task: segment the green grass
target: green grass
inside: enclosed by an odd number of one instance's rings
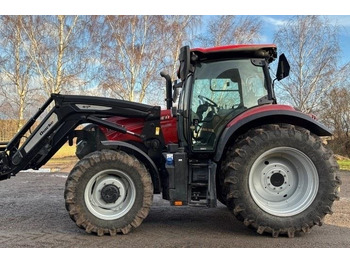
[[[59,151],[45,164],[44,168],[49,168],[53,170],[64,172],[70,172],[70,171],[74,166],[77,163],[78,159],[75,155],[75,152],[76,146],[70,146],[66,143],[65,145],[61,147]]]
[[[336,162],[338,162],[340,169],[341,170],[345,170],[350,171],[350,160],[339,160]]]
[[[71,146],[67,145],[69,144],[67,143],[61,147],[52,158],[55,159],[59,159],[69,157],[75,157],[75,153],[76,147],[75,145]]]

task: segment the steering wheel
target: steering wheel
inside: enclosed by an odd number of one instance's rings
[[[204,96],[200,95],[198,95],[198,97],[203,104],[205,103],[209,103],[207,104],[212,107],[216,107],[218,106],[215,102],[208,98]]]

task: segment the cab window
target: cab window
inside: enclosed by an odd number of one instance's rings
[[[263,67],[254,65],[250,59],[233,60],[202,63],[197,65],[194,75],[194,79],[190,103],[191,103],[191,117],[190,115],[193,150],[212,150],[216,143],[216,139],[227,123],[235,116],[247,109],[258,105],[258,100],[267,95],[266,83],[264,74]]]

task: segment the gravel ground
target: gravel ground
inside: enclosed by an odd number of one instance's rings
[[[343,183],[340,191],[341,200],[336,202],[333,207],[334,215],[326,217],[323,227],[315,226],[309,234],[300,233],[291,239],[282,236],[276,239],[272,238],[268,235],[260,235],[247,228],[230,214],[225,206],[221,205],[213,209],[193,207],[172,207],[157,194],[154,198],[154,202],[149,215],[144,221],[142,225],[127,235],[107,236],[100,237],[88,234],[83,230],[79,229],[69,217],[64,204],[63,194],[67,173],[63,172],[49,173],[39,173],[21,172],[16,177],[0,182],[0,248],[18,247],[22,248],[53,247],[108,247],[112,248],[119,247],[124,248],[135,247],[140,248],[179,247],[183,248],[206,247],[243,248],[248,247],[258,247],[262,248],[271,247],[309,247],[316,247],[320,248],[331,247],[350,247],[350,172],[341,172],[340,175]]]
[[[325,221],[326,224],[337,226],[341,227],[350,228],[350,172],[345,171],[341,171],[340,174],[342,182],[342,184],[340,188],[340,201],[336,201],[333,206],[332,210],[333,210],[334,214],[330,216],[326,216]],[[350,239],[350,234],[349,237]]]

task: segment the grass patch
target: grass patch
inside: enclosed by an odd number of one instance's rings
[[[67,143],[60,148],[52,158],[54,159],[58,159],[70,157],[75,157],[76,146],[75,145],[71,146],[67,145],[69,144]]]
[[[70,172],[71,170],[78,161],[79,160],[76,156],[75,154],[76,146],[69,146],[67,142],[66,144],[62,146],[50,160],[45,164],[44,168],[50,168],[53,173],[52,169],[53,170],[55,171],[66,172]]]
[[[341,171],[342,170],[350,171],[350,160],[339,160],[337,161],[338,163]]]

